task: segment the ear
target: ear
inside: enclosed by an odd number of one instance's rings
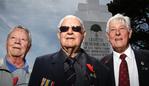
[[[106,36],[108,41],[110,41],[109,38],[109,34],[110,33],[106,32]]]
[[[131,38],[132,34],[132,29],[129,29],[129,40]]]
[[[86,31],[85,31],[81,34],[83,34],[83,42],[85,39],[86,35]]]
[[[60,32],[59,33],[58,31],[57,36],[60,41]]]
[[[85,30],[83,34],[84,38],[86,37],[86,32]]]

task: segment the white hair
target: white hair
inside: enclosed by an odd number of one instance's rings
[[[16,29],[20,29],[24,30],[27,34],[28,35],[29,47],[31,47],[32,43],[31,33],[28,28],[25,27],[21,25],[18,25],[16,26],[10,30],[9,34],[8,32],[7,40],[8,40],[12,32]]]
[[[84,31],[85,29],[84,24],[82,20],[78,17],[73,15],[67,15],[61,19],[58,25],[58,28],[60,28],[65,19],[72,18],[74,18],[80,21],[81,26],[83,29]]]
[[[107,23],[106,32],[109,32],[109,26],[110,22],[115,21],[120,21],[124,23],[130,30],[131,28],[130,18],[128,16],[124,16],[124,15],[118,13],[118,14],[115,15],[109,19]]]

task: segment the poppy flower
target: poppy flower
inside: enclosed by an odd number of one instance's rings
[[[86,64],[87,67],[91,73],[90,72],[90,76],[96,78],[96,76],[93,66],[90,64]]]
[[[18,77],[14,77],[13,80],[13,86],[16,86],[19,78]]]

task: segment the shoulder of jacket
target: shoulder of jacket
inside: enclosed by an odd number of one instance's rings
[[[39,56],[35,59],[41,61],[42,60],[43,61],[47,61],[47,60],[51,61],[54,57],[55,55],[56,57],[57,52],[55,53],[47,54],[40,56]]]
[[[112,58],[112,54],[110,54],[104,57],[99,61],[104,64],[110,63],[109,62]]]

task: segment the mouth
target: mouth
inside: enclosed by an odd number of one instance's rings
[[[76,39],[73,37],[68,37],[65,39]]]
[[[18,47],[13,47],[13,49],[19,49],[20,50],[22,48]]]
[[[122,38],[116,38],[115,41],[122,41]]]

